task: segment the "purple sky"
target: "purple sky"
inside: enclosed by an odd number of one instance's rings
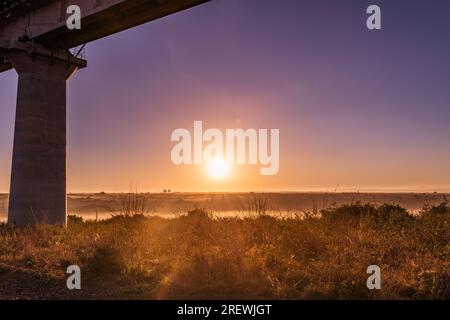
[[[157,191],[167,187],[176,190],[327,190],[340,186],[341,190],[403,190],[450,191],[450,0],[421,1],[391,0],[214,0],[209,3],[92,43],[87,46],[88,68],[80,71],[70,80],[68,87],[69,129],[68,134],[69,174],[68,187],[70,191],[126,191],[132,184],[142,190]],[[203,120],[205,127],[226,128],[280,128],[280,173],[272,177],[259,177],[257,168],[244,166],[236,169],[229,179],[220,183],[210,180],[196,167],[175,167],[170,161],[170,134],[174,128],[191,128],[194,120]],[[7,192],[9,187],[17,77],[13,70],[0,75],[0,192]],[[366,7],[377,3],[382,9],[382,31],[369,31],[366,27]]]

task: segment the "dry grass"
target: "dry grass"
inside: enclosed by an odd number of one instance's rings
[[[390,205],[377,206],[357,203],[323,210],[318,214],[306,214],[305,218],[277,219],[260,213],[257,217],[216,219],[202,210],[191,211],[188,215],[175,219],[165,219],[140,215],[118,216],[106,221],[88,222],[72,217],[67,228],[48,226],[17,229],[3,225],[0,229],[0,298],[61,298],[212,299],[219,298],[232,299],[286,299],[335,298],[378,299],[382,298],[403,299],[450,299],[449,245],[450,233],[450,211],[447,204],[426,208],[417,216],[412,216],[402,207]],[[65,267],[77,263],[82,269],[82,291],[65,290]],[[366,287],[366,267],[373,264],[380,266],[382,271],[382,289],[369,291]]]

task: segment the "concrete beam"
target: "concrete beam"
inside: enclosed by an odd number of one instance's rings
[[[74,57],[68,50],[61,50],[48,48],[40,44],[33,41],[29,42],[13,41],[0,41],[0,55],[9,56],[11,51],[20,51],[25,52],[34,57],[39,56],[47,57],[49,61],[59,60],[63,62],[69,63],[77,66],[77,68],[83,68],[87,66],[87,62],[85,60]]]
[[[26,52],[34,57],[38,56],[42,56],[47,57],[52,60],[56,59],[65,62],[75,65],[79,69],[87,67],[87,63],[85,60],[77,58],[71,55],[68,51],[64,50],[54,50],[47,48],[43,46],[38,43],[32,42],[10,41],[0,41],[0,72],[9,70],[13,68],[12,62],[8,59],[8,52],[13,51],[21,51]]]
[[[207,2],[211,0],[70,0],[61,0],[57,1],[46,1],[44,5],[30,11],[26,16],[20,15],[14,21],[8,20],[7,24],[0,24],[0,40],[33,39],[37,42],[51,48],[64,49],[70,48],[93,41],[136,26],[189,8]],[[68,30],[66,23],[67,16],[66,9],[69,4],[80,6],[82,18],[82,30]]]
[[[44,34],[36,36],[36,40],[47,45],[59,48],[69,48],[90,42],[110,35],[157,19],[189,8],[206,2],[210,0],[160,0],[156,1],[134,0],[132,1],[116,1],[116,4],[103,8],[98,8],[86,13],[83,17],[82,22],[82,29],[70,32],[69,33],[65,25],[64,25]]]
[[[13,1],[13,0],[6,0],[0,1],[0,26],[5,25],[17,19],[26,15],[30,12],[34,11],[52,2],[58,1],[60,0],[30,0],[26,1],[22,0],[17,0]],[[3,5],[2,2],[6,2]]]

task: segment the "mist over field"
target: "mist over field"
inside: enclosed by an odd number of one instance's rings
[[[324,193],[319,192],[301,193],[291,192],[289,193],[264,193],[267,204],[267,213],[276,216],[288,217],[294,215],[301,215],[306,211],[320,210],[332,206],[360,202],[378,205],[385,203],[397,204],[414,213],[420,210],[426,205],[435,205],[450,198],[450,194],[440,193],[359,193],[355,192],[343,193],[336,192]],[[139,194],[146,202],[144,210],[144,214],[159,215],[169,218],[174,217],[196,208],[201,208],[220,216],[239,216],[246,213],[248,198],[253,193],[189,193],[143,193]],[[123,198],[126,193],[118,194],[91,193],[87,194],[68,194],[68,214],[82,217],[86,219],[107,218],[115,214],[120,213]],[[0,197],[0,220],[5,221],[7,214],[7,195],[3,194]]]

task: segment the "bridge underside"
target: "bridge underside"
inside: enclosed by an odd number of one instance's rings
[[[119,32],[187,9],[211,0],[70,0],[3,0],[4,2],[18,3],[8,10],[6,6],[0,12],[0,72],[11,69],[12,65],[1,52],[1,41],[27,41],[31,40],[52,49],[69,49]],[[66,23],[67,16],[66,9],[69,4],[81,6],[82,26],[81,30],[68,30]]]
[[[37,41],[50,47],[61,48],[70,48],[93,41],[98,39],[142,24],[189,8],[205,2],[205,0],[172,0],[160,1],[135,0],[131,1],[124,1],[105,10],[85,17],[82,22],[83,26],[82,29],[69,33],[65,25],[37,37]]]

